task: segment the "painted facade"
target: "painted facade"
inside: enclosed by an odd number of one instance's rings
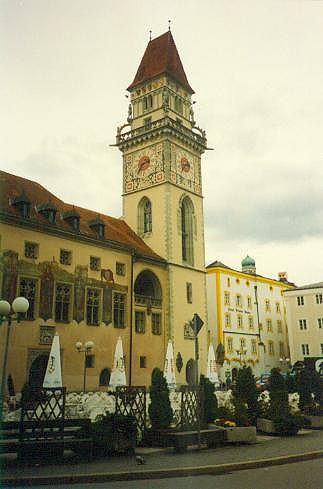
[[[291,361],[293,365],[297,362],[306,359],[323,359],[323,282],[311,284],[284,291],[284,297],[286,304],[287,316],[289,327],[289,338]]]
[[[243,272],[235,270],[217,261],[207,266],[207,287],[209,327],[211,334],[211,339],[218,352],[218,357],[222,355],[223,365],[220,369],[220,374],[223,381],[228,377],[232,379],[237,369],[244,364],[251,366],[256,377],[268,372],[275,367],[281,367],[281,360],[288,358],[289,353],[287,322],[282,292],[288,287],[293,285],[284,280],[275,280],[261,276],[256,273],[255,263],[246,263],[245,259],[242,263]]]

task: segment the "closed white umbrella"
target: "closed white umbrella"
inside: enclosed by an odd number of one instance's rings
[[[62,387],[61,361],[60,358],[60,348],[59,335],[56,333],[54,336],[49,357],[48,361],[45,375],[43,383],[43,388],[51,388]]]
[[[214,349],[212,344],[210,344],[209,347],[208,351],[207,366],[207,373],[206,377],[213,383],[217,386],[219,386],[219,379],[217,371],[215,355]]]
[[[173,346],[172,342],[169,340],[167,347],[166,357],[165,361],[164,372],[164,376],[170,389],[174,389],[176,388],[175,367],[174,357]]]
[[[117,340],[114,358],[112,370],[110,378],[109,386],[113,388],[117,386],[126,386],[126,377],[124,359],[123,349],[121,336],[119,336]]]

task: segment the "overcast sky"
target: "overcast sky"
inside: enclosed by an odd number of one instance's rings
[[[116,129],[127,117],[126,87],[132,82],[149,39],[149,29],[154,38],[165,32],[171,18],[171,29],[190,84],[196,92],[195,120],[207,132],[208,146],[215,149],[203,155],[202,166],[205,220],[206,264],[218,259],[232,268],[240,269],[241,260],[248,254],[256,259],[257,273],[276,279],[278,271],[287,271],[289,280],[299,285],[323,281],[323,2],[299,0],[198,0],[122,0],[2,0],[0,6],[1,91],[0,96],[1,169],[37,181],[66,202],[75,204],[117,217],[121,216],[122,160],[119,149],[108,146],[115,141]]]

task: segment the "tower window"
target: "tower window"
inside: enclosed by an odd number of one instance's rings
[[[146,356],[140,356],[140,368],[146,368],[147,360],[146,361]]]
[[[99,257],[91,256],[90,257],[90,269],[93,271],[99,271],[101,267],[101,259]]]
[[[142,234],[147,233],[152,231],[152,207],[151,202],[148,198],[144,197],[139,203],[138,208],[138,230],[139,234]]]
[[[146,96],[143,99],[143,111],[145,111],[149,110],[153,108],[153,97],[151,94]]]
[[[191,201],[188,197],[185,197],[182,202],[181,207],[181,222],[182,244],[182,260],[193,266],[193,205]]]
[[[161,314],[159,313],[152,313],[152,333],[155,335],[160,335],[161,333]]]
[[[297,296],[297,305],[300,306],[304,305],[304,296]]]

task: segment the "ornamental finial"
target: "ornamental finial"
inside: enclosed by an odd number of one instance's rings
[[[152,30],[150,30],[149,33],[149,39],[151,42],[152,38]]]
[[[171,31],[171,20],[168,20],[168,30]]]

